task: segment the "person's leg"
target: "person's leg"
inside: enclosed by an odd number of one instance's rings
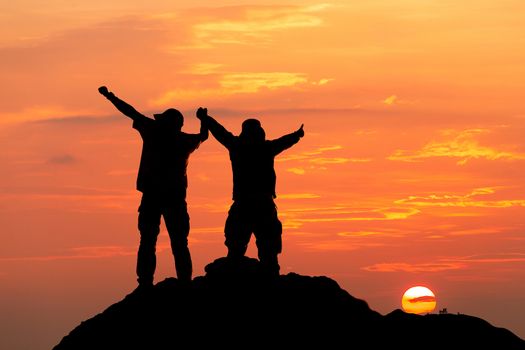
[[[233,259],[239,259],[245,256],[250,238],[251,234],[251,230],[248,218],[245,214],[246,210],[240,202],[234,202],[229,211],[224,230],[225,234],[225,244],[228,249],[228,258]]]
[[[277,210],[273,200],[261,202],[261,204],[257,209],[258,218],[257,216],[254,232],[256,239],[256,243],[258,250],[258,257],[265,272],[273,276],[278,276],[279,274],[280,267],[278,263],[278,255],[282,250],[282,225],[277,216]]]
[[[188,237],[190,228],[189,217],[187,210],[187,203],[182,199],[168,205],[163,211],[164,220],[170,239],[172,252],[174,256],[176,270],[178,279],[182,281],[190,281],[192,277],[192,262],[188,244]]]
[[[136,270],[139,285],[147,286],[153,284],[154,274],[156,267],[156,243],[158,235],[160,231],[160,221],[161,213],[156,198],[153,196],[144,194],[142,197],[141,204],[139,208],[138,224],[138,228],[140,232],[140,243],[138,253]]]

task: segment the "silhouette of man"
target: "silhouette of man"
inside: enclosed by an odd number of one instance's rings
[[[304,135],[303,125],[296,131],[274,140],[265,140],[265,131],[258,119],[247,119],[242,124],[242,130],[239,136],[235,136],[214,119],[207,114],[207,108],[198,108],[197,117],[206,124],[214,137],[224,146],[228,149],[233,173],[233,203],[229,211],[225,226],[225,244],[228,249],[228,258],[239,259],[245,255],[251,235],[255,236],[259,259],[265,271],[271,275],[279,275],[278,255],[282,250],[282,225],[278,218],[276,206],[274,202],[276,195],[276,174],[274,168],[274,159],[278,154],[296,144]]]
[[[130,105],[117,97],[103,85],[98,91],[104,96],[122,113],[133,120],[133,126],[141,135],[143,142],[142,151],[136,187],[142,194],[138,218],[138,228],[140,232],[140,241],[136,268],[139,286],[146,287],[153,285],[154,274],[156,267],[156,243],[160,228],[161,215],[163,217],[170,239],[178,279],[184,281],[192,280],[192,264],[191,257],[188,247],[188,236],[190,227],[186,200],[188,159],[191,153],[198,148],[200,144],[208,138],[208,131],[201,121],[200,134],[188,134],[181,131],[183,124],[183,116],[178,110],[171,108],[159,114],[154,114],[154,119],[146,117]]]

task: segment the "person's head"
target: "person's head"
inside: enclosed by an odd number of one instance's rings
[[[155,120],[164,125],[168,127],[176,128],[177,130],[181,130],[184,120],[182,113],[176,109],[170,108],[159,114],[154,114]]]
[[[246,119],[242,124],[242,130],[239,136],[242,139],[249,142],[261,142],[265,140],[265,132],[261,125],[260,121],[256,119]]]

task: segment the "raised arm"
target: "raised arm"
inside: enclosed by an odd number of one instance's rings
[[[214,137],[224,146],[229,149],[234,141],[235,137],[232,133],[227,130],[218,122],[215,119],[208,115],[206,108],[199,108],[197,112],[197,116],[201,121],[201,132],[203,123],[211,132]]]
[[[276,155],[287,149],[291,147],[299,141],[304,135],[303,123],[300,128],[294,132],[283,136],[277,139],[270,141],[272,146],[273,154]]]
[[[133,107],[124,101],[115,96],[113,92],[108,91],[107,86],[102,86],[98,88],[99,92],[105,97],[122,113],[128,117],[135,121],[143,119],[150,119],[145,116],[139,112]]]
[[[203,119],[199,118],[200,120],[200,134],[199,132],[200,141],[203,142],[208,139],[209,135],[209,130],[207,124]]]

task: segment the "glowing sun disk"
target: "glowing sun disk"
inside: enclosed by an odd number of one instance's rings
[[[408,313],[412,313],[419,314],[432,312],[436,306],[436,298],[433,292],[429,289],[425,287],[421,286],[414,286],[416,287],[409,288],[404,294],[401,301],[403,310]]]

